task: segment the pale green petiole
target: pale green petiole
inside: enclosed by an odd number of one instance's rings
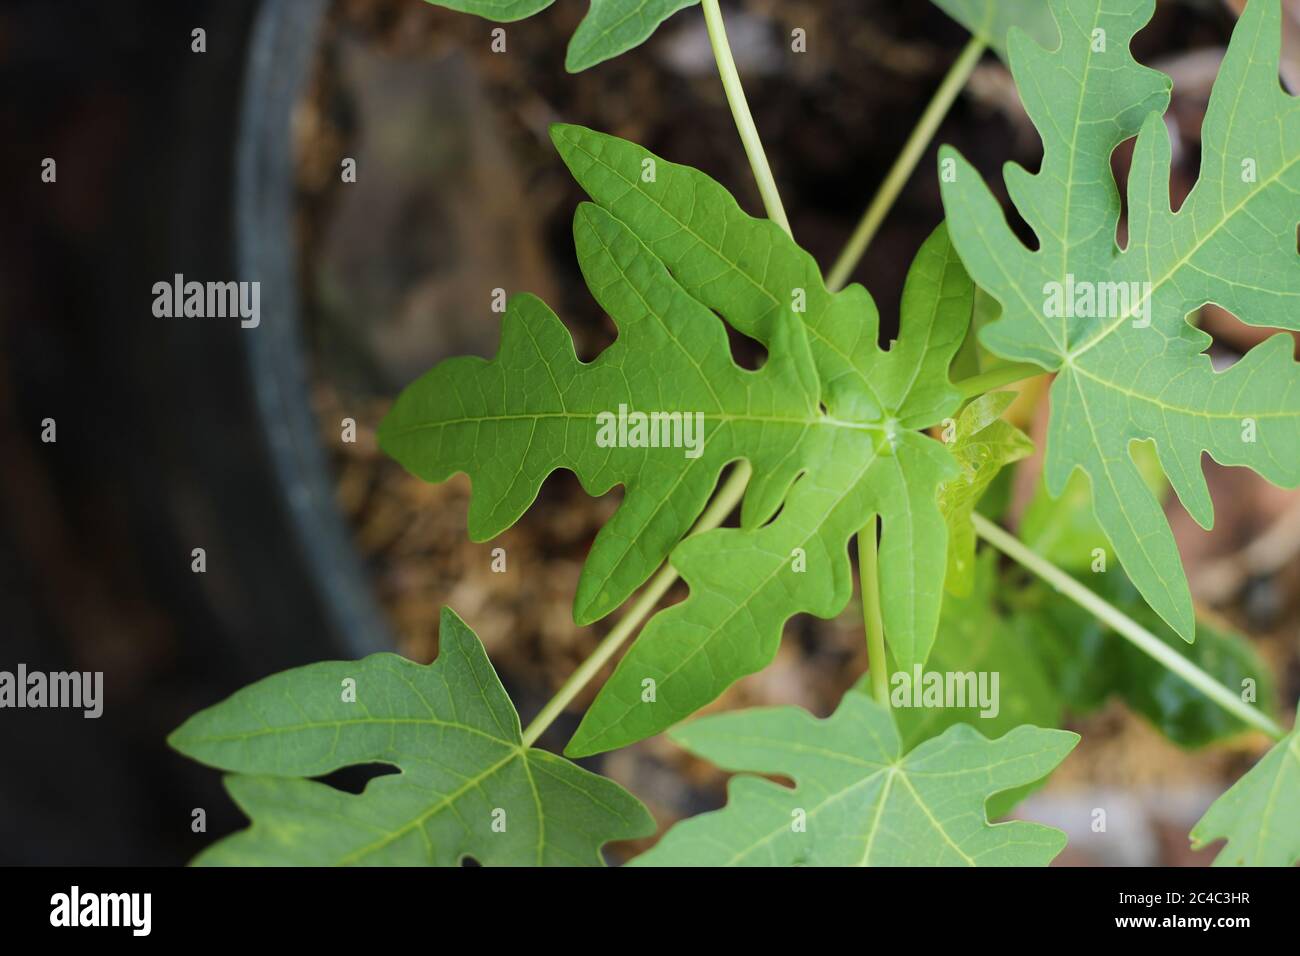
[[[826,286],[833,291],[842,288],[847,282],[894,202],[915,169],[938,128],[987,46],[986,40],[979,36],[973,36],[945,77],[885,178],[848,242],[828,274]]]
[[[710,40],[726,95],[741,139],[756,180],[764,206],[769,218],[782,227],[789,234],[791,230],[766,155],[746,99],[734,59],[729,46],[718,0],[701,0]]]
[[[868,647],[869,663],[869,676],[873,698],[883,707],[889,708],[888,678],[885,652],[884,629],[880,601],[876,533],[878,521],[874,519],[858,533],[859,573],[862,592],[862,608]]]
[[[978,535],[1088,611],[1143,651],[1236,717],[1276,739],[1283,737],[1283,731],[1273,720],[1171,648],[1152,633],[997,525],[977,513],[971,517]]]

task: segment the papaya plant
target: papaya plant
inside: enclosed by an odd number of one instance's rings
[[[1033,821],[997,822],[1065,760],[1079,738],[1058,726],[1116,696],[1175,744],[1192,749],[1248,734],[1270,736],[1275,746],[1210,808],[1190,836],[1199,845],[1226,838],[1217,864],[1291,865],[1300,859],[1300,743],[1274,720],[1281,703],[1266,665],[1243,637],[1197,617],[1161,502],[1171,491],[1205,528],[1214,519],[1200,456],[1250,468],[1280,486],[1300,485],[1300,373],[1289,336],[1278,333],[1220,372],[1189,315],[1213,301],[1252,326],[1300,330],[1300,104],[1279,86],[1280,4],[1250,0],[1236,26],[1206,112],[1200,178],[1177,212],[1170,206],[1169,77],[1134,60],[1129,44],[1152,15],[1155,0],[935,0],[972,33],[839,259],[826,273],[794,239],[734,65],[718,0],[701,0],[722,83],[766,210],[752,217],[717,180],[617,137],[566,123],[550,129],[555,152],[590,199],[574,210],[574,250],[588,289],[617,327],[617,339],[591,362],[579,361],[567,326],[541,299],[522,293],[508,301],[494,358],[453,357],[407,386],[378,430],[380,448],[425,482],[470,476],[469,535],[488,541],[520,519],[551,472],[568,469],[593,497],[621,486],[622,502],[596,536],[574,594],[573,620],[584,627],[624,611],[594,652],[525,728],[470,627],[445,608],[437,660],[424,667],[391,655],[306,666],[259,681],[187,721],[169,740],[184,755],[229,772],[227,788],[252,825],[203,852],[199,864],[600,864],[605,843],[650,836],[655,821],[625,789],[535,745],[545,730],[622,652],[564,751],[571,759],[606,752],[663,732],[684,749],[733,773],[726,807],[674,825],[635,865],[1047,865],[1065,846],[1065,834]],[[1040,170],[1006,167],[1006,191],[1037,242],[1025,245],[979,172],[951,148],[940,149],[937,173],[946,215],[916,252],[903,284],[896,341],[882,347],[879,312],[867,289],[847,281],[985,48],[1005,61],[1044,146]],[[853,593],[853,541],[870,669],[824,721],[791,706],[688,718],[772,660],[791,616],[839,616]],[[567,54],[574,71],[635,47],[690,0],[593,0]],[[1009,417],[1014,385],[1038,387],[1051,375],[1044,476],[1014,535],[1004,526],[1009,472],[1035,448]],[[504,22],[533,15],[551,0],[441,0],[440,5]],[[929,706],[930,675],[993,675],[956,706]],[[377,762],[396,768],[353,795],[311,778]],[[1111,154],[1135,136],[1124,243]],[[756,371],[732,358],[727,327],[761,344],[768,356]],[[679,577],[687,598],[658,608]]]

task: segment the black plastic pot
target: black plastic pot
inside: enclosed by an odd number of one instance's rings
[[[294,173],[290,127],[292,111],[302,92],[326,6],[325,0],[268,0],[260,7],[252,32],[244,78],[234,185],[234,236],[239,276],[263,278],[263,327],[240,338],[245,346],[256,407],[288,530],[297,544],[304,571],[335,644],[353,657],[393,646],[376,606],[333,499],[333,485],[318,438],[320,428],[309,400],[304,336],[299,324],[296,257],[293,230]]]
[[[393,645],[332,499],[332,482],[311,405],[297,307],[291,112],[310,68],[325,0],[221,0],[207,3],[8,4],[0,16],[0,31],[11,38],[0,58],[6,152],[0,160],[8,211],[0,233],[0,667],[104,670],[108,697],[100,720],[59,712],[7,712],[0,742],[0,863],[176,863],[241,821],[212,773],[167,752],[163,738],[185,717],[253,679],[308,661],[361,655]],[[153,284],[179,273],[197,280],[259,280],[262,318],[255,330],[224,319],[157,319],[151,310]],[[58,184],[43,184],[33,172],[47,155],[59,158]],[[58,420],[58,444],[40,443],[40,421]],[[206,29],[207,53],[190,51],[191,29]],[[208,811],[208,833],[191,832],[191,812]],[[190,570],[195,547],[206,550],[207,572]]]

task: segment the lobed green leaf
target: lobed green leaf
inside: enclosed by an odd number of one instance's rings
[[[883,613],[893,653],[909,665],[926,657],[936,628],[943,581],[929,569],[945,564],[947,532],[937,501],[937,486],[956,471],[948,450],[919,431],[955,412],[959,398],[946,373],[969,323],[973,289],[942,227],[922,246],[905,284],[899,342],[886,352],[877,344],[878,316],[869,295],[858,285],[832,295],[811,257],[773,223],[746,216],[725,189],[696,170],[668,163],[633,144],[577,127],[559,126],[552,132],[560,153],[597,204],[581,206],[574,222],[577,253],[587,284],[619,328],[616,342],[590,363],[578,362],[565,327],[540,301],[523,295],[510,301],[497,357],[450,359],[404,391],[379,429],[380,447],[424,479],[437,482],[463,470],[473,482],[470,534],[480,541],[506,528],[532,503],[544,478],[557,468],[569,468],[592,495],[623,485],[623,503],[595,540],[575,596],[575,620],[588,624],[618,607],[669,556],[692,590],[687,600],[654,616],[601,692],[567,750],[575,756],[616,747],[664,729],[715,698],[736,680],[771,661],[785,620],[801,611],[829,618],[842,611],[853,588],[847,542],[877,514],[882,517],[881,585],[892,596]],[[691,455],[678,448],[603,441],[601,419],[619,410],[699,416],[702,441]],[[720,529],[682,542],[728,464],[741,459],[754,466],[737,529]],[[732,362],[724,322],[766,347],[769,358],[757,372]]]
[[[889,712],[861,693],[850,690],[833,716],[822,721],[795,707],[749,710],[698,719],[672,732],[673,739],[688,750],[740,775],[730,779],[728,807],[678,823],[652,850],[634,860],[632,865],[783,866],[1047,865],[1065,846],[1066,836],[1053,828],[1021,821],[990,825],[984,805],[991,795],[1043,778],[1063,760],[1080,738],[1069,732],[1021,726],[995,741],[987,740],[969,726],[957,725],[905,754]],[[794,780],[792,788],[750,774],[780,775]]]
[[[194,861],[203,865],[459,865],[469,857],[483,865],[599,865],[603,843],[649,835],[655,826],[646,809],[622,788],[555,755],[523,746],[519,718],[475,634],[449,609],[442,610],[439,658],[425,667],[391,654],[375,654],[359,661],[318,663],[272,675],[190,718],[168,738],[170,746],[195,760],[234,773],[225,780],[228,792],[252,822],[250,827],[216,843]],[[359,796],[311,779],[346,767],[387,763],[401,772],[374,777]]]
[[[831,618],[843,609],[853,588],[846,543],[874,514],[882,516],[881,584],[892,597],[883,610],[892,652],[909,666],[926,658],[937,624],[941,582],[928,568],[946,549],[946,530],[934,496],[939,483],[953,472],[951,459],[939,444],[912,430],[938,423],[960,401],[945,372],[969,322],[973,289],[941,226],[922,247],[909,273],[903,297],[899,340],[887,353],[877,346],[878,315],[869,295],[858,285],[832,295],[826,288],[814,261],[775,224],[746,216],[725,189],[698,171],[668,163],[636,145],[576,127],[556,127],[553,135],[567,164],[593,199],[629,225],[688,293],[747,335],[763,340],[775,328],[801,319],[821,382],[822,426],[830,426],[831,439],[806,464],[774,521],[757,528],[755,518],[769,514],[746,498],[740,529],[721,529],[684,541],[670,558],[692,589],[689,598],[652,619],[599,695],[565,752],[580,755],[621,746],[664,729],[713,699],[737,678],[760,668],[774,656],[784,620],[801,611]]]
[[[1189,642],[1196,630],[1191,600],[1172,532],[1132,457],[1130,443],[1154,439],[1161,465],[1187,510],[1208,529],[1214,513],[1200,465],[1205,450],[1223,464],[1248,466],[1279,485],[1300,485],[1300,366],[1292,360],[1292,339],[1279,335],[1267,340],[1226,371],[1216,372],[1204,351],[1210,338],[1187,323],[1188,313],[1213,300],[1249,324],[1300,329],[1300,258],[1296,253],[1296,226],[1300,218],[1300,104],[1281,89],[1278,78],[1279,12],[1276,2],[1252,0],[1236,28],[1205,115],[1200,179],[1177,213],[1169,208],[1170,144],[1161,114],[1169,101],[1170,79],[1133,61],[1129,41],[1151,15],[1154,0],[1052,0],[1062,42],[1052,51],[1014,30],[1009,45],[1012,74],[1045,146],[1039,173],[1008,165],[1005,178],[1011,198],[1039,239],[1035,250],[1018,241],[980,175],[950,148],[940,153],[942,192],[954,243],[975,280],[1000,301],[1004,316],[984,329],[980,338],[996,354],[1056,371],[1046,455],[1048,489],[1057,496],[1077,468],[1088,474],[1097,518],[1132,580],[1158,614]],[[1129,178],[1129,239],[1122,249],[1115,240],[1121,209],[1110,157],[1122,140],[1138,137]]]

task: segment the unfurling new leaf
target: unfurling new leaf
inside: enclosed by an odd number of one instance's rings
[[[1003,467],[1028,456],[1033,452],[1033,443],[1018,429],[1000,417],[1017,397],[1012,392],[993,392],[981,396],[969,404],[955,421],[950,449],[961,469],[961,474],[940,486],[940,505],[949,527],[949,546],[945,587],[950,593],[961,596],[970,594],[974,577],[975,535],[971,517],[979,501]]]

